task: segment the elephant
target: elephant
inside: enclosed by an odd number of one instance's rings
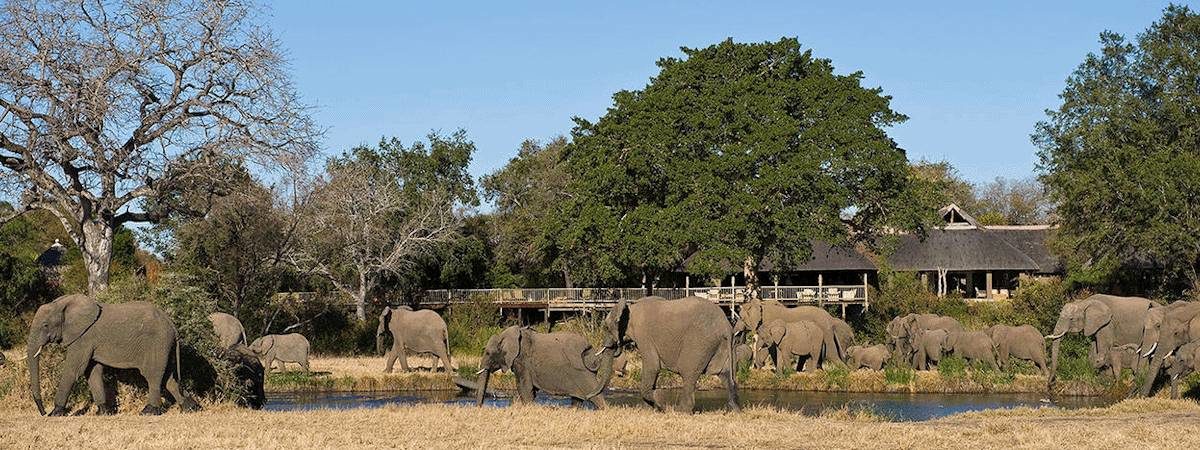
[[[736,371],[733,328],[720,307],[708,299],[693,297],[671,300],[656,296],[648,296],[631,303],[622,298],[612,309],[604,321],[605,334],[604,347],[613,349],[631,342],[640,353],[642,361],[640,392],[644,401],[660,410],[666,409],[664,391],[657,386],[660,370],[665,369],[682,376],[679,410],[690,412],[694,409],[696,385],[701,375],[717,375],[723,380],[727,393],[726,407],[733,411],[740,411],[735,375]]]
[[[948,333],[945,342],[945,350],[972,363],[980,362],[994,368],[998,367],[996,359],[996,344],[986,332],[980,331],[956,331]]]
[[[1143,359],[1137,345],[1128,344],[1111,348],[1108,352],[1099,352],[1094,355],[1091,362],[1094,368],[1098,370],[1112,369],[1115,365],[1115,370],[1119,372],[1123,367],[1130,367],[1136,372],[1140,370],[1141,364]]]
[[[270,373],[275,361],[280,361],[280,370],[284,371],[288,362],[299,363],[305,372],[310,372],[308,357],[310,346],[309,341],[302,335],[295,333],[283,335],[269,335],[261,337],[252,342],[249,349],[257,355],[266,371]]]
[[[864,367],[873,370],[882,370],[886,362],[890,358],[891,353],[886,345],[881,344],[870,346],[859,346],[861,345],[850,346],[847,350],[847,365],[852,370],[856,370]]]
[[[443,370],[447,372],[451,371],[448,331],[447,325],[440,315],[430,310],[413,311],[410,307],[403,306],[398,308],[385,307],[380,315],[376,336],[376,351],[382,352],[384,334],[390,332],[393,338],[392,348],[386,353],[386,362],[385,373],[391,373],[396,359],[399,358],[402,371],[410,371],[407,361],[407,352],[431,354],[441,361]],[[430,369],[437,370],[437,359]]]
[[[620,377],[624,377],[627,372],[628,358],[628,352],[621,352],[614,360],[614,366],[613,370],[615,375]]]
[[[848,323],[841,319],[834,317],[831,322],[835,341],[838,347],[837,350],[839,358],[844,361],[848,356],[848,351],[849,347],[856,345],[856,337],[852,327]]]
[[[1007,325],[994,325],[986,330],[987,335],[996,343],[997,360],[1001,369],[1006,368],[1010,358],[1015,358],[1030,361],[1047,376],[1049,376],[1049,369],[1045,346],[1045,340],[1041,333],[1034,327],[1030,325],[1011,326]]]
[[[812,321],[804,320],[793,322],[787,322],[777,319],[765,325],[763,335],[764,339],[776,348],[777,361],[776,366],[776,373],[782,374],[785,367],[797,367],[791,358],[798,357],[804,372],[810,372],[819,368],[824,342],[824,334],[819,326]]]
[[[221,357],[230,363],[233,368],[234,375],[244,390],[240,397],[236,399],[235,404],[253,409],[261,409],[265,403],[266,397],[264,389],[265,371],[263,366],[255,353],[243,344],[238,344],[224,351]]]
[[[844,333],[849,330],[848,336],[843,336],[851,342],[838,342],[838,335],[835,331],[835,318],[824,309],[819,307],[809,306],[787,307],[777,301],[771,300],[765,301],[755,298],[741,306],[741,318],[734,327],[737,332],[748,331],[760,332],[759,328],[765,324],[777,319],[787,322],[806,320],[813,322],[822,329],[824,354],[821,358],[843,363],[841,355],[845,351],[839,350],[852,346],[853,334],[848,325],[840,331]],[[760,342],[756,351],[764,345]]]
[[[1098,353],[1107,352],[1114,347],[1129,344],[1141,344],[1143,329],[1147,314],[1154,304],[1148,299],[1137,297],[1122,297],[1103,294],[1096,294],[1083,299],[1068,303],[1063,306],[1052,333],[1044,337],[1051,341],[1051,361],[1047,378],[1048,388],[1052,387],[1056,376],[1061,339],[1066,333],[1080,333],[1095,339],[1089,351],[1089,359],[1094,359]],[[1120,376],[1119,372],[1114,372],[1113,376]]]
[[[515,374],[517,382],[517,401],[528,403],[533,402],[537,391],[542,391],[554,395],[566,395],[577,401],[589,401],[598,408],[604,409],[607,405],[602,394],[611,378],[615,354],[621,350],[617,347],[600,349],[597,353],[583,336],[572,332],[539,333],[519,326],[511,326],[491,337],[487,343],[481,360],[476,398],[477,405],[482,405],[492,371],[504,369],[510,370]]]
[[[1170,379],[1171,387],[1170,397],[1175,399],[1179,398],[1178,384],[1180,379],[1196,371],[1198,358],[1200,358],[1200,341],[1192,341],[1182,346],[1174,353],[1165,357],[1163,362],[1163,366]]]
[[[916,329],[910,337],[912,342],[911,349],[912,353],[911,358],[906,358],[913,362],[914,369],[919,370],[927,370],[931,367],[928,362],[932,361],[934,367],[939,363],[943,355],[946,351],[946,342],[949,332],[943,329],[932,329],[928,330]]]
[[[221,349],[229,349],[239,344],[244,345],[248,343],[242,323],[234,316],[229,314],[217,312],[208,315],[208,320],[212,323],[214,331],[218,339],[218,343]]]
[[[1155,380],[1163,367],[1164,359],[1184,345],[1194,340],[1200,340],[1200,302],[1178,302],[1156,309],[1153,314],[1148,314],[1143,328],[1139,348],[1144,352],[1142,356],[1151,358],[1145,381],[1136,392],[1137,395],[1144,396],[1149,395]],[[1157,317],[1161,311],[1161,319]]]
[[[887,333],[889,337],[889,342],[897,359],[902,361],[906,358],[915,358],[918,352],[913,343],[915,334],[919,331],[940,329],[949,332],[964,331],[963,326],[955,318],[931,314],[910,314],[895,318],[887,325]],[[917,368],[917,361],[911,359],[906,362]]]
[[[138,370],[148,385],[148,402],[141,412],[147,415],[161,414],[164,410],[161,395],[164,387],[184,411],[199,410],[198,405],[179,389],[179,346],[176,328],[168,316],[155,305],[144,302],[135,302],[101,305],[88,296],[75,294],[63,296],[38,308],[32,320],[27,338],[27,355],[31,396],[40,414],[46,415],[40,389],[40,356],[44,346],[51,343],[60,344],[66,349],[51,416],[67,415],[67,400],[74,384],[82,376],[86,376],[93,400],[97,404],[97,414],[107,415],[116,413],[116,401],[104,377],[105,368]],[[171,364],[172,353],[176,360]]]

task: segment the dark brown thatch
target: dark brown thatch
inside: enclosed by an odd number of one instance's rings
[[[811,257],[808,261],[796,266],[786,267],[779,267],[767,257],[760,263],[760,270],[766,272],[820,272],[843,271],[877,271],[876,265],[854,248],[846,246],[833,246],[823,241],[812,241]]]
[[[923,241],[917,235],[907,234],[900,236],[900,244],[895,252],[888,260],[894,269],[904,271],[934,271],[940,269],[946,269],[952,271],[1026,271],[1035,272],[1040,270],[1038,263],[1007,241],[1002,235],[986,229],[971,228],[963,229],[932,230]]]
[[[1032,259],[1039,267],[1036,273],[1045,274],[1060,274],[1064,272],[1064,265],[1062,260],[1051,253],[1047,244],[1050,228],[1044,227],[990,227],[989,232],[1000,235],[1006,241]]]

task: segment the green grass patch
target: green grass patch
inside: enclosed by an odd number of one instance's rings
[[[890,362],[884,368],[884,374],[885,384],[892,385],[906,386],[911,384],[916,378],[916,371],[911,368]]]
[[[937,368],[938,373],[944,378],[952,380],[960,380],[965,378],[967,365],[966,361],[962,358],[957,356],[950,355],[942,358],[939,362]]]
[[[824,370],[824,377],[826,385],[835,387],[839,390],[844,390],[848,389],[850,382],[850,371],[845,365],[839,364],[833,364]]]

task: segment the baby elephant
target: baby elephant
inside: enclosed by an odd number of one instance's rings
[[[776,347],[777,362],[776,372],[782,374],[784,367],[796,367],[792,357],[800,358],[803,362],[802,371],[807,372],[820,368],[820,358],[823,350],[824,338],[823,330],[814,322],[806,320],[794,322],[786,322],[776,319],[767,324],[765,328],[764,338],[771,345]]]
[[[280,363],[280,371],[285,370],[288,362],[300,364],[306,373],[310,371],[308,357],[310,346],[309,341],[302,335],[294,333],[283,335],[269,335],[258,338],[249,347],[259,358],[268,373],[277,359]]]
[[[882,370],[885,363],[891,355],[887,345],[880,344],[871,346],[859,346],[857,345],[848,347],[846,351],[847,355],[847,364],[850,370],[856,370],[864,367],[873,370]]]
[[[1170,377],[1171,383],[1171,398],[1179,398],[1178,385],[1180,379],[1196,371],[1197,367],[1197,363],[1200,358],[1200,341],[1194,341],[1182,346],[1175,352],[1166,357],[1163,363],[1167,373]]]
[[[969,332],[963,331],[957,331],[947,334],[945,350],[965,359],[970,363],[981,362],[993,368],[997,367],[995,352],[996,344],[986,332],[978,331]]]
[[[930,330],[916,330],[912,336],[912,340],[913,344],[912,349],[914,365],[914,369],[919,370],[928,370],[936,367],[946,350],[946,342],[949,332],[942,329],[932,329]]]
[[[996,351],[999,365],[1002,370],[1008,364],[1010,357],[1029,361],[1036,365],[1045,375],[1049,376],[1044,337],[1037,329],[1030,325],[1011,326],[1005,325],[995,325],[985,330],[996,344]]]

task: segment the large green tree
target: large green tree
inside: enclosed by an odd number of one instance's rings
[[[522,281],[542,285],[561,284],[569,287],[572,283],[572,265],[563,255],[557,237],[567,213],[563,206],[571,197],[571,174],[564,159],[564,152],[568,141],[560,136],[544,144],[534,140],[524,141],[517,155],[501,169],[482,178],[481,185],[486,198],[494,203],[495,207],[491,222],[494,232],[494,250],[496,269],[499,273],[507,272],[520,275]],[[503,277],[492,276],[497,281]]]
[[[1200,182],[1200,64],[1200,17],[1185,6],[1169,6],[1160,19],[1131,42],[1111,31],[1100,34],[1101,51],[1088,55],[1067,80],[1059,108],[1047,111],[1047,119],[1038,123],[1033,139],[1039,147],[1041,177],[1058,209],[1060,248],[1067,254],[1074,276],[1089,282],[1109,282],[1130,261],[1149,261],[1165,270],[1166,281],[1200,287]]]
[[[885,226],[908,230],[930,222],[930,205],[919,205],[910,194],[918,177],[910,171],[906,155],[884,130],[907,119],[890,107],[890,98],[879,88],[862,87],[862,73],[836,74],[831,60],[816,57],[791,37],[774,42],[738,43],[728,40],[704,49],[683,48],[684,57],[658,60],[659,72],[643,90],[617,92],[607,113],[595,122],[579,119],[566,153],[574,180],[573,216],[561,236],[587,244],[577,246],[598,269],[613,267],[646,275],[650,280],[688,260],[688,272],[724,276],[733,265],[743,271],[753,286],[758,263],[766,256],[784,265],[809,259],[809,239],[822,239],[839,245],[873,237]],[[591,278],[605,279],[612,271],[591,270]]]

